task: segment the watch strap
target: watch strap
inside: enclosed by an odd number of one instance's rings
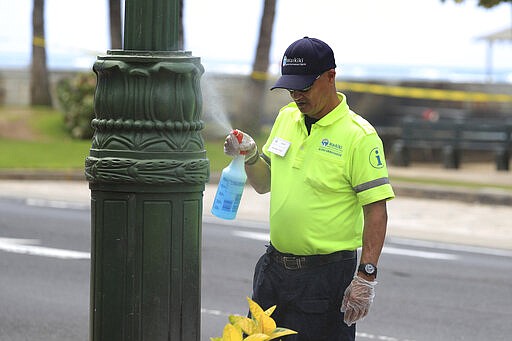
[[[361,272],[368,276],[375,276],[376,279],[377,275],[377,268],[374,264],[370,263],[360,263],[357,270],[359,271],[357,272]]]

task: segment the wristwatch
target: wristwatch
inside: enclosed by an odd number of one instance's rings
[[[368,263],[361,263],[358,267],[358,271],[363,273],[368,276],[375,276],[376,279],[377,275],[377,268],[374,264]]]

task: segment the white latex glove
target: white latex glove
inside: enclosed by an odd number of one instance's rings
[[[369,310],[375,296],[375,289],[376,281],[368,281],[356,275],[345,291],[342,303],[341,310],[344,314],[344,322],[349,326],[350,326],[363,318],[368,314]]]
[[[228,134],[225,140],[224,147],[224,153],[229,156],[234,157],[241,155],[245,155],[245,159],[246,161],[250,160],[255,157],[258,153],[258,149],[256,144],[252,137],[246,133],[239,130],[235,129]]]

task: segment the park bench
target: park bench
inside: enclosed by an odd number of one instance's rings
[[[512,147],[512,121],[498,121],[470,119],[440,119],[436,121],[431,121],[420,118],[405,117],[402,122],[400,137],[392,145],[392,165],[408,167],[410,161],[410,153],[412,149],[421,149],[440,150],[444,167],[455,169],[459,168],[463,151],[493,151],[497,170],[509,170],[509,160]]]

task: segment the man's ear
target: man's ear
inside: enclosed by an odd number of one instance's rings
[[[329,82],[333,82],[334,84],[336,76],[336,72],[335,69],[331,69],[327,71]]]

